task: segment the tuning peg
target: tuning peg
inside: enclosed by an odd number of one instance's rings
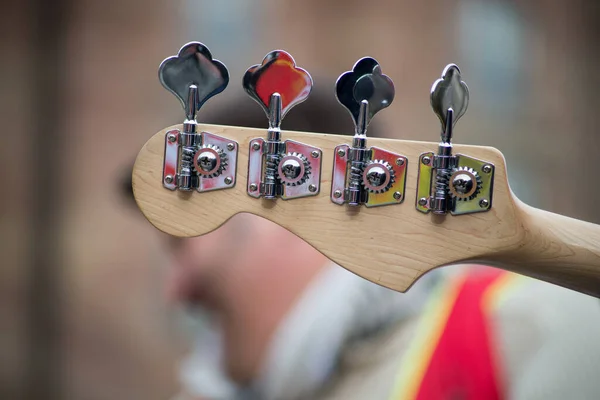
[[[243,77],[243,87],[247,94],[261,105],[269,120],[269,127],[266,140],[262,138],[255,138],[250,143],[248,194],[253,197],[263,196],[267,199],[274,199],[280,197],[287,199],[314,195],[318,194],[320,185],[321,149],[289,140],[281,142],[280,123],[291,108],[307,99],[311,91],[313,82],[309,72],[297,66],[292,56],[283,50],[275,50],[266,55],[261,64],[250,67]]]
[[[433,110],[440,120],[442,127],[443,141],[450,142],[452,135],[452,130],[457,121],[464,115],[467,109],[469,101],[469,91],[465,82],[461,80],[461,73],[459,67],[454,64],[448,64],[443,71],[441,78],[435,81],[431,89],[430,102]]]
[[[292,56],[283,50],[275,50],[266,55],[262,63],[251,67],[247,70],[243,78],[243,87],[247,94],[260,104],[269,119],[269,124],[271,128],[279,127],[281,121],[291,108],[307,99],[312,89],[313,82],[309,72],[297,66]]]
[[[393,81],[387,76],[382,73],[381,68],[377,61],[370,57],[366,57],[359,60],[354,66],[352,70],[341,75],[336,82],[336,96],[339,102],[349,111],[353,118],[356,126],[356,133],[361,134],[365,134],[369,123],[376,113],[389,106],[392,102],[394,98],[395,92]]]
[[[355,123],[355,134],[351,146],[343,144],[336,147],[332,180],[331,201],[340,205],[346,203],[352,206],[364,205],[370,207],[402,203],[404,196],[407,160],[404,156],[375,147],[367,148],[366,132],[369,124],[374,115],[391,104],[395,94],[393,82],[388,76],[384,75],[378,62],[374,58],[366,57],[359,60],[350,71],[343,73],[336,82],[336,95],[338,100],[350,113]]]
[[[429,152],[421,154],[419,158],[419,176],[417,182],[417,194],[416,209],[424,213],[431,212],[442,215],[449,213],[457,215],[487,211],[491,208],[494,170],[493,164],[461,154],[453,154],[452,135],[454,126],[467,110],[469,99],[469,91],[467,85],[461,78],[460,69],[454,64],[449,64],[444,68],[441,78],[435,81],[431,89],[430,99],[432,109],[439,119],[442,127],[441,140],[438,146],[437,153]]]
[[[238,143],[208,132],[198,133],[196,117],[199,110],[206,101],[226,88],[229,81],[229,73],[224,64],[213,58],[211,52],[203,43],[192,42],[182,46],[177,55],[164,59],[159,68],[159,79],[163,86],[177,97],[185,110],[185,117],[182,133],[178,128],[168,131],[165,138],[165,153],[163,167],[163,186],[168,189],[188,191],[195,189],[201,192],[229,188],[235,186],[235,177]]]
[[[224,64],[217,60],[213,59],[211,52],[205,45],[199,42],[190,42],[182,47],[176,56],[169,57],[162,62],[159,68],[159,79],[163,86],[177,97],[181,103],[185,111],[187,121],[195,121],[197,112],[208,99],[221,92],[227,87],[229,80],[229,73]]]

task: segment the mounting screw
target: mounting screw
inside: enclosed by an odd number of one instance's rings
[[[174,143],[177,139],[176,135],[172,133],[169,133],[167,137],[169,142]]]
[[[487,199],[484,199],[480,200],[479,204],[481,208],[487,208],[489,205],[489,201]]]
[[[258,151],[260,148],[260,144],[258,142],[254,142],[252,145],[252,149],[256,151]]]
[[[337,155],[340,157],[344,157],[346,153],[345,152],[343,149],[341,149],[337,151]]]
[[[311,155],[314,158],[318,158],[319,156],[319,152],[317,151],[313,151],[312,150]]]
[[[233,143],[229,143],[227,144],[227,148],[229,151],[233,151],[235,148],[235,144]]]
[[[339,190],[335,190],[333,194],[335,198],[340,198],[342,196],[342,192]]]
[[[249,186],[250,191],[255,192],[258,188],[257,184],[253,183],[252,182]]]
[[[227,176],[224,180],[224,183],[228,185],[229,185],[233,182],[233,178],[231,176]]]
[[[394,199],[399,200],[403,197],[402,196],[401,192],[396,191],[393,195]]]
[[[173,181],[174,180],[173,176],[169,175],[168,174],[165,178],[165,182],[168,184],[171,184]]]
[[[428,156],[426,156],[422,158],[422,163],[425,165],[429,165],[431,161],[431,158]]]
[[[482,171],[485,173],[491,173],[492,170],[492,166],[490,164],[486,164],[482,167]]]
[[[403,158],[397,158],[396,161],[396,165],[400,166],[404,165],[405,162]]]
[[[422,206],[426,206],[427,204],[427,198],[423,198],[425,197],[419,199],[418,204]]]
[[[316,192],[317,188],[317,186],[313,184],[310,184],[308,187],[309,191],[312,192]]]

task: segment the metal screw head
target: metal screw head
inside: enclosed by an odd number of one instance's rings
[[[197,157],[197,166],[205,172],[213,171],[217,166],[217,155],[212,151],[207,150],[200,153]]]
[[[341,149],[337,151],[337,155],[340,157],[344,157],[346,153],[345,152],[343,149]]]
[[[492,166],[490,164],[486,164],[482,167],[482,171],[485,173],[491,173],[492,170]]]
[[[258,188],[257,184],[253,183],[252,182],[249,186],[250,191],[254,192],[254,190],[255,192]]]
[[[165,178],[165,182],[168,184],[171,184],[173,181],[174,180],[173,176],[169,175],[168,174]]]
[[[400,166],[404,165],[405,162],[403,158],[397,158],[396,161],[396,165]]]
[[[252,145],[252,149],[256,151],[258,151],[260,148],[260,144],[258,142],[254,142]]]
[[[313,151],[312,150],[311,155],[314,158],[318,158],[319,156],[319,152],[317,151]]]
[[[403,197],[402,196],[401,192],[396,191],[393,195],[394,199],[399,200]]]
[[[431,158],[428,156],[426,156],[422,158],[422,163],[425,165],[429,165],[431,162]]]
[[[228,185],[229,185],[233,182],[233,178],[231,176],[227,176],[224,180],[224,183]]]
[[[340,198],[342,196],[342,192],[339,190],[335,190],[333,194],[335,198]]]
[[[389,176],[389,172],[381,166],[377,165],[372,165],[366,172],[366,178],[369,184],[373,187],[379,187],[385,184],[386,180]]]
[[[313,184],[310,184],[308,187],[309,191],[312,192],[316,192],[317,188],[317,186]]]
[[[168,141],[172,143],[176,141],[176,139],[177,139],[175,134],[171,133],[172,134],[168,134],[167,139],[168,137]]]
[[[418,202],[419,205],[423,206],[427,205],[427,198],[423,198],[425,197],[421,198],[420,198]]]
[[[485,199],[481,199],[483,200],[480,200],[479,204],[481,208],[487,208],[489,205],[489,200]]]
[[[474,186],[475,184],[470,174],[457,174],[453,179],[451,184],[455,191],[460,194],[463,195],[471,194],[474,190]]]
[[[235,148],[235,144],[233,143],[229,143],[227,144],[227,148],[229,151],[233,151]]]
[[[294,179],[298,178],[303,171],[302,165],[301,165],[299,160],[294,158],[289,158],[282,162],[281,171],[286,178],[290,179]]]

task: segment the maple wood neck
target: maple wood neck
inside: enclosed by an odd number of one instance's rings
[[[600,298],[600,226],[590,223],[534,208],[516,200],[516,205],[522,226],[514,234],[520,236],[519,245],[500,251],[495,254],[488,254],[481,262],[552,283]]]

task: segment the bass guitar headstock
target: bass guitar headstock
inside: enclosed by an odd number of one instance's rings
[[[282,119],[294,106],[308,97],[313,86],[310,74],[297,66],[291,55],[280,50],[269,53],[261,63],[249,68],[242,80],[244,89],[264,109],[269,125],[267,130],[204,125],[196,121],[196,115],[205,101],[225,89],[230,77],[224,65],[213,58],[207,47],[200,43],[189,43],[161,65],[159,74],[162,84],[179,99],[185,111],[184,123],[164,129],[149,140],[138,154],[133,175],[133,185],[136,202],[148,220],[161,231],[180,237],[198,236],[216,229],[236,213],[247,212],[266,218],[293,232],[338,264],[374,282],[402,291],[407,289],[420,275],[437,266],[484,258],[502,246],[514,245],[515,222],[517,218],[515,205],[507,183],[503,157],[497,150],[487,147],[453,145],[451,141],[454,124],[467,111],[468,91],[456,66],[450,64],[431,90],[432,107],[443,124],[440,143],[367,138],[367,125],[376,113],[391,106],[395,95],[393,83],[375,59],[368,57],[359,60],[351,70],[341,75],[335,87],[335,93],[341,105],[348,110],[356,125],[354,137],[280,130]]]
[[[224,90],[230,79],[225,65],[214,59],[206,46],[197,42],[185,45],[176,56],[163,61],[159,74],[161,83],[180,100],[186,114],[183,123],[163,129],[150,138],[138,154],[133,173],[133,188],[136,202],[147,219],[162,232],[179,237],[194,237],[213,231],[237,213],[249,213],[271,220],[299,236],[333,261],[367,280],[403,292],[427,271],[440,266],[471,262],[494,265],[600,296],[600,229],[596,226],[528,207],[515,198],[508,185],[504,158],[498,149],[452,143],[456,123],[466,112],[470,94],[457,65],[449,64],[430,90],[431,105],[441,124],[440,142],[395,140],[367,137],[368,122],[379,112],[393,107],[394,85],[375,59],[366,56],[339,77],[334,90],[340,104],[348,110],[356,125],[353,137],[281,130],[282,120],[291,109],[309,96],[313,82],[308,72],[297,66],[292,56],[281,50],[270,52],[261,63],[249,68],[241,81],[246,92],[264,109],[268,122],[268,129],[257,129],[199,124],[195,117],[205,101]],[[420,132],[424,138],[435,138],[435,132]]]

